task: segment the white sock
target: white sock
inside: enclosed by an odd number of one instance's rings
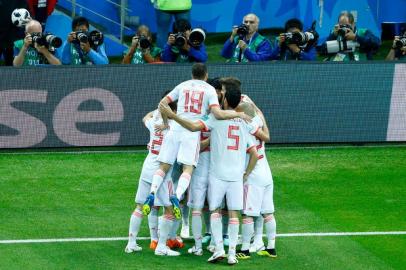
[[[172,227],[174,219],[175,219],[173,215],[164,215],[159,225],[159,237],[158,244],[157,248],[164,248],[166,247],[166,243],[168,238],[169,232]]]
[[[254,229],[255,230],[254,241],[255,243],[259,243],[263,242],[263,235],[264,219],[261,214],[260,216],[259,216],[255,218]]]
[[[203,214],[205,225],[205,231],[206,233],[210,233],[211,235],[210,219],[210,212],[208,208],[206,206],[203,210]]]
[[[169,239],[176,239],[177,233],[181,223],[181,221],[177,219],[176,218],[173,222],[172,228],[171,229],[169,233]]]
[[[138,234],[143,216],[142,211],[137,208],[136,208],[134,212],[132,214],[130,219],[129,230],[129,243],[135,243],[136,245],[136,238]]]
[[[158,189],[162,183],[164,179],[166,173],[163,170],[159,169],[157,170],[156,170],[153,176],[150,192],[156,194],[156,193]]]
[[[250,246],[250,244],[251,238],[254,232],[254,225],[253,218],[251,217],[245,217],[243,218],[242,233],[242,245],[241,250],[248,250]]]
[[[266,231],[267,239],[268,237],[268,242],[267,249],[274,249],[275,247],[276,229],[276,222],[274,217],[273,214],[271,214],[264,219]]]
[[[155,207],[154,206],[151,210],[150,214],[148,216],[148,223],[150,231],[151,241],[158,241],[158,216],[159,208]]]
[[[216,250],[219,251],[224,250],[223,241],[222,230],[222,226],[221,217],[222,217],[220,213],[212,213],[211,216],[211,224],[212,238],[216,247]]]
[[[185,192],[189,186],[191,177],[192,176],[188,173],[182,173],[182,174],[179,179],[178,182],[176,191],[176,195],[179,200],[180,200],[182,196]]]
[[[229,221],[229,244],[229,249],[228,254],[231,255],[235,255],[236,253],[236,248],[238,239],[239,227],[239,219],[237,218],[230,218]]]
[[[229,220],[228,211],[226,210],[222,210],[222,220],[223,232],[223,236],[226,235],[228,235]]]
[[[192,213],[192,232],[195,242],[196,249],[197,248],[202,248],[202,222],[201,211],[199,210],[193,210]]]
[[[188,207],[186,202],[181,208],[182,214],[182,227],[187,226],[189,226],[189,211],[190,213],[189,205]]]

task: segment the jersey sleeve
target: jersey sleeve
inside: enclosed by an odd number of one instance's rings
[[[252,121],[251,123],[247,124],[247,129],[249,134],[254,135],[256,134],[261,127],[260,127],[256,121]]]
[[[179,88],[178,86],[176,87],[166,96],[169,102],[172,102],[178,100],[179,96]]]
[[[208,95],[209,108],[216,107],[214,106],[219,106],[218,97],[216,92],[213,87],[209,92]]]
[[[249,152],[251,148],[256,147],[256,141],[254,136],[249,134],[247,134],[248,138],[247,139],[247,153]]]
[[[200,120],[197,121],[201,122],[204,126],[204,128],[206,131],[210,131],[214,127],[216,119],[215,118],[212,114],[208,114],[210,115],[203,116]]]
[[[153,122],[153,117],[150,118],[145,121],[145,125],[146,127],[150,132],[153,131],[154,127],[153,123],[154,121]]]

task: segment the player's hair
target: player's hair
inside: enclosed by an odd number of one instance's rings
[[[194,79],[198,79],[203,80],[205,77],[207,73],[207,68],[205,64],[201,63],[195,63],[192,67],[192,76]]]
[[[243,112],[247,115],[253,118],[254,117],[256,116],[256,112],[255,108],[251,103],[247,102],[240,102],[238,106],[238,111],[242,111]]]
[[[239,105],[241,98],[241,92],[239,88],[235,85],[228,85],[226,88],[225,99],[227,100],[228,106],[234,109]]]
[[[206,81],[217,90],[221,90],[222,89],[222,85],[220,81],[220,78],[218,77],[214,77],[216,78],[210,78]]]
[[[301,31],[303,31],[303,24],[299,19],[293,18],[291,19],[289,19],[285,24],[285,32],[286,32],[291,28],[296,28],[300,30]]]
[[[241,82],[238,78],[232,77],[224,77],[220,79],[220,83],[227,89],[228,86],[233,86],[237,87],[241,92]]]
[[[89,27],[89,21],[84,17],[77,17],[72,20],[72,30],[74,31],[77,26],[85,25],[88,29]]]

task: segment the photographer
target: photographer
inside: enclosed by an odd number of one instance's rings
[[[152,35],[148,27],[144,25],[138,27],[136,35],[132,39],[132,43],[130,48],[123,58],[122,63],[125,64],[140,64],[147,63],[160,62],[160,55],[162,50],[152,44]]]
[[[187,62],[191,63],[196,62],[206,62],[208,57],[206,51],[204,44],[205,34],[201,29],[195,29],[192,31],[189,21],[181,19],[174,22],[173,27],[173,32],[168,37],[167,43],[164,48],[162,55],[161,60],[165,62],[172,62],[183,63]],[[199,35],[201,39],[197,42],[194,40],[190,40],[191,34],[194,32]]]
[[[316,51],[315,46],[317,43],[318,34],[312,29],[303,33],[303,25],[301,21],[295,18],[288,20],[285,24],[285,33],[280,34],[275,47],[276,48],[273,53],[272,59],[285,60],[316,60]]]
[[[101,65],[109,63],[105,50],[103,42],[103,34],[97,31],[93,31],[89,33],[89,23],[87,19],[83,17],[78,17],[72,20],[72,32],[68,34],[67,40],[64,44],[62,52],[62,63],[66,65]]]
[[[264,37],[258,33],[259,19],[255,14],[249,14],[243,17],[243,24],[239,26],[234,26],[230,37],[225,43],[222,49],[221,54],[225,59],[230,59],[230,62],[264,61],[269,60],[272,54],[273,54],[271,45],[269,41]]]
[[[49,47],[42,45],[38,44],[38,42],[35,42],[34,38],[35,36],[36,41],[42,33],[42,27],[40,23],[36,20],[32,20],[26,24],[25,29],[26,36],[25,36],[24,40],[19,40],[14,43],[16,55],[13,62],[13,66],[30,65],[32,66],[48,64],[55,65],[60,65],[61,63],[59,59],[53,55]]]
[[[406,30],[405,30],[402,36],[395,36],[394,39],[392,46],[386,58],[386,60],[406,60]]]
[[[326,49],[326,53],[330,56],[325,60],[332,61],[349,61],[372,60],[372,55],[380,47],[380,39],[373,34],[369,29],[357,29],[353,15],[348,12],[343,12],[339,15],[338,22],[327,39],[327,42],[322,46]]]

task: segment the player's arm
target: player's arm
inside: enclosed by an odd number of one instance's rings
[[[270,134],[269,129],[266,122],[265,118],[261,111],[260,110],[258,114],[261,119],[263,123],[263,127],[262,128],[257,130],[254,134],[254,136],[260,140],[265,142],[268,143],[270,142]]]
[[[225,120],[229,119],[240,118],[248,122],[249,122],[251,121],[251,117],[242,112],[238,112],[231,110],[223,110],[218,106],[215,106],[211,107],[211,112],[217,120]]]
[[[249,157],[249,161],[247,166],[243,177],[244,181],[248,178],[249,175],[255,167],[258,160],[258,155],[257,150],[255,144],[248,149]]]
[[[207,148],[208,146],[209,148],[210,142],[210,138],[209,138],[202,140],[200,143],[200,149],[203,150]]]
[[[146,124],[146,122],[153,117],[153,111],[152,111],[148,113],[143,117],[142,121],[144,124],[145,126]]]
[[[178,116],[177,114],[172,111],[168,104],[169,103],[160,103],[159,108],[160,111],[163,117],[165,117],[163,116],[169,117],[178,123],[183,127],[191,131],[199,131],[205,128],[205,125],[200,121],[196,121],[196,122],[188,120]]]
[[[163,106],[167,106],[169,107],[168,105],[170,101],[170,98],[167,96],[163,97],[159,104],[159,108],[160,107],[162,103]],[[162,113],[160,110],[163,122],[164,128],[165,129],[169,127],[168,120],[168,116],[163,114]]]

